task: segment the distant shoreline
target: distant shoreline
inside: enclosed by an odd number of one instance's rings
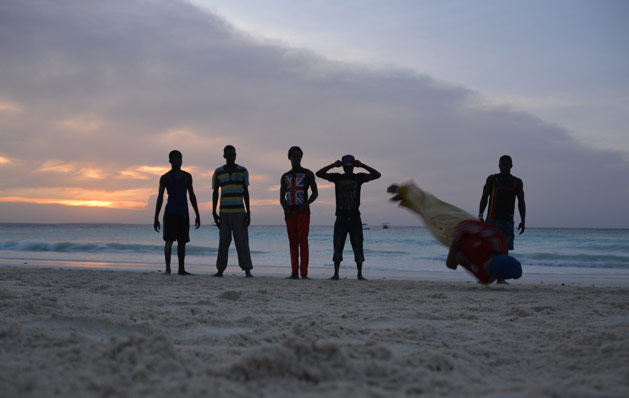
[[[114,226],[118,225],[129,226],[145,226],[149,228],[153,228],[153,225],[149,223],[122,223],[100,222],[71,222],[67,223],[51,222],[8,222],[0,221],[0,225],[59,225],[66,226],[75,225],[79,226],[84,225],[107,225]],[[611,230],[618,231],[629,230],[629,226],[620,228],[618,227],[546,227],[526,226],[527,230]],[[388,228],[427,228],[423,225],[407,225],[389,224]],[[285,227],[285,224],[254,224],[250,227]],[[373,229],[382,229],[382,223],[367,223],[366,226]],[[310,227],[333,227],[333,224],[328,224],[324,225],[320,224],[311,224]],[[203,223],[200,227],[215,227],[214,223]]]
[[[548,274],[550,273],[528,272],[525,267],[524,275],[518,280],[510,282],[515,285],[552,285],[612,287],[629,287],[629,272],[612,272],[603,274],[579,273],[570,272]],[[67,269],[74,269],[162,273],[164,264],[97,262],[44,260],[0,259],[0,267]],[[386,280],[444,282],[464,282],[477,283],[468,273],[461,269],[450,271],[444,267],[444,271],[433,271],[419,270],[415,271],[391,270],[370,270],[367,266],[364,270],[366,278],[373,280]],[[285,266],[254,266],[253,273],[257,275],[279,278],[284,278],[288,276],[290,269]],[[202,266],[186,265],[187,270],[201,277],[205,277],[217,272],[212,265]],[[310,277],[314,279],[328,279],[331,275],[332,270],[322,267],[310,267]],[[341,278],[350,280],[355,279],[355,268],[353,264],[349,264],[341,266]],[[226,276],[241,277],[243,274],[237,265],[229,265],[225,273]]]

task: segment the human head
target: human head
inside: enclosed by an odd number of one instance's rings
[[[298,146],[292,146],[288,151],[288,158],[291,162],[292,167],[296,167],[300,166],[302,157],[303,157],[303,153],[302,149]]]
[[[509,174],[511,169],[513,165],[511,157],[508,155],[504,155],[500,157],[499,162],[499,168],[502,174]]]
[[[342,165],[345,172],[345,173],[350,174],[353,172],[355,159],[353,155],[349,154],[342,156],[341,161]]]
[[[516,279],[520,278],[522,274],[522,270],[521,265],[519,261],[513,257],[505,254],[499,254],[494,256],[489,265],[489,272],[491,277],[504,280],[507,279]]]
[[[231,145],[228,145],[224,147],[224,152],[223,156],[226,160],[227,164],[232,165],[235,163],[236,157],[236,151],[235,147]]]
[[[173,167],[181,167],[182,161],[182,153],[178,150],[172,150],[169,154],[169,161]]]

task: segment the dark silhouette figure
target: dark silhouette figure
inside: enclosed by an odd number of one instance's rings
[[[302,168],[301,163],[303,152],[299,146],[292,146],[288,152],[288,158],[291,163],[291,169],[282,175],[280,183],[280,203],[283,208],[289,241],[291,260],[291,274],[290,279],[298,279],[301,273],[301,279],[309,279],[308,275],[309,253],[308,239],[310,220],[310,204],[314,202],[318,196],[318,191],[314,174],[308,169]],[[312,191],[308,196],[308,189]]]
[[[504,236],[498,228],[488,223],[476,220],[474,216],[457,207],[440,200],[411,182],[401,185],[391,185],[387,191],[394,195],[391,200],[396,202],[421,216],[426,226],[439,242],[449,248],[446,266],[451,269],[456,269],[459,264],[474,275],[480,283],[489,284],[496,280],[517,279],[522,275],[522,269],[520,263],[514,258],[508,255]]]
[[[514,210],[516,197],[518,201],[518,208],[521,220],[518,229],[521,235],[525,230],[525,223],[526,207],[524,198],[523,185],[522,180],[516,177],[511,174],[511,169],[513,165],[511,157],[507,155],[502,155],[499,160],[499,165],[500,173],[491,175],[487,178],[483,190],[479,206],[479,220],[483,221],[483,216],[486,207],[489,201],[489,207],[485,221],[496,226],[503,232],[507,245],[508,250],[514,250]],[[506,283],[500,279],[497,283]]]
[[[364,260],[362,222],[359,211],[361,187],[363,183],[380,178],[381,174],[376,170],[355,159],[352,155],[344,155],[342,159],[322,168],[315,175],[335,184],[336,209],[336,219],[334,227],[334,253],[333,257],[334,267],[334,274],[331,280],[338,280],[340,264],[343,259],[342,255],[348,232],[349,233],[358,272],[357,276],[359,280],[365,280],[362,274],[362,267]],[[328,173],[329,169],[343,167],[345,173]],[[354,173],[354,167],[360,167],[368,171],[368,173]]]
[[[164,254],[166,267],[165,274],[171,274],[171,254],[173,242],[176,240],[178,244],[178,275],[190,275],[185,269],[185,246],[189,240],[189,218],[187,193],[195,213],[195,229],[200,228],[200,218],[195,194],[193,188],[192,175],[181,169],[182,161],[182,155],[180,151],[174,150],[169,153],[169,161],[171,165],[171,170],[162,176],[159,181],[159,187],[154,220],[154,228],[157,233],[160,229],[159,215],[163,203],[164,191],[168,191],[168,200],[164,211],[163,224],[163,238],[165,242]]]
[[[248,187],[249,183],[249,175],[246,168],[235,163],[236,157],[236,150],[232,145],[226,145],[223,156],[227,164],[216,169],[212,180],[213,218],[219,230],[219,246],[216,264],[218,271],[214,276],[222,277],[228,262],[228,250],[233,236],[238,255],[239,266],[245,271],[246,277],[253,277],[251,273],[252,265],[248,237],[248,227],[250,223],[250,203]],[[219,189],[221,190],[220,201],[220,215],[216,212],[219,201]]]

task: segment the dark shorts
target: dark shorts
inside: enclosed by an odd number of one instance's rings
[[[514,223],[513,219],[510,220],[497,220],[489,221],[487,222],[495,226],[501,230],[504,236],[507,246],[507,250],[514,250]]]
[[[334,232],[333,241],[334,247],[333,262],[341,262],[343,259],[343,251],[348,233],[350,237],[350,242],[352,246],[354,254],[354,258],[357,263],[364,263],[363,242],[363,238],[362,223],[360,215],[354,215],[352,216],[337,216],[334,227]]]
[[[170,214],[164,214],[163,223],[163,241],[170,242],[176,241],[179,243],[186,243],[190,241],[189,236],[190,223],[188,215]]]

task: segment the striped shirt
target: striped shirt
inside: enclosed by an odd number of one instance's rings
[[[486,187],[490,189],[490,199],[487,218],[488,221],[503,220],[513,220],[514,214],[515,200],[519,192],[523,192],[523,184],[522,180],[512,175],[502,176],[499,174],[495,174],[488,177],[486,181]]]
[[[238,213],[245,212],[243,198],[244,188],[249,185],[249,178],[247,169],[239,165],[235,165],[234,171],[230,173],[226,171],[224,166],[217,168],[214,173],[212,180],[212,189],[221,188],[220,207],[220,213]]]

